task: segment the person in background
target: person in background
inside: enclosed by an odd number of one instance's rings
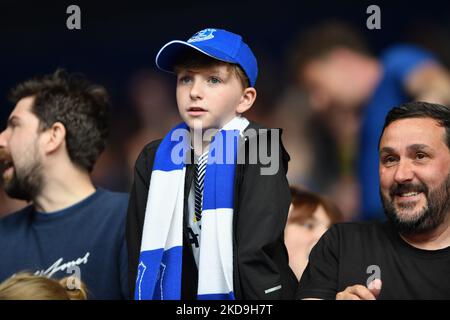
[[[308,258],[311,250],[320,238],[328,229],[333,224],[343,221],[343,216],[338,208],[329,200],[309,191],[291,185],[292,204],[289,211],[288,218],[285,230],[285,242],[289,255],[289,264],[299,281],[308,262]]]

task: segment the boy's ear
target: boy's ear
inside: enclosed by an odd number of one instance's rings
[[[45,152],[50,153],[54,152],[56,150],[62,145],[64,144],[66,136],[66,129],[64,125],[60,122],[55,122],[47,131],[46,133],[47,135],[45,143]]]
[[[251,108],[257,96],[256,89],[252,87],[248,87],[244,89],[240,102],[236,110],[237,113],[241,114],[245,112]]]

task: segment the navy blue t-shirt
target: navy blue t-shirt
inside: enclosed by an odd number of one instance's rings
[[[124,193],[117,193],[98,188],[96,192],[79,202],[65,209],[50,213],[37,212],[33,206],[29,206],[0,220],[0,282],[20,271],[26,271],[58,279],[75,274],[79,275],[81,279],[87,286],[89,299],[129,299],[127,283],[127,253],[125,239],[125,232],[126,214],[128,203],[128,195]]]

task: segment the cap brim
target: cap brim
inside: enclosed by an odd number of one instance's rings
[[[232,58],[222,52],[210,47],[206,47],[200,48],[192,44],[185,41],[178,40],[174,40],[164,45],[159,51],[155,58],[155,62],[157,66],[160,70],[168,72],[173,73],[175,64],[180,55],[187,50],[191,50],[192,49],[200,52],[214,59],[220,60],[226,62],[233,63],[237,63]]]

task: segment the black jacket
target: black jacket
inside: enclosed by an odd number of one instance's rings
[[[233,236],[234,292],[236,299],[293,299],[299,283],[288,264],[288,255],[284,243],[284,229],[291,200],[286,174],[289,157],[281,142],[281,131],[280,129],[279,152],[279,171],[274,175],[261,175],[260,169],[264,167],[259,158],[256,164],[250,164],[248,148],[252,139],[258,139],[251,142],[259,141],[264,134],[259,131],[241,143],[240,152],[246,147],[246,164],[237,164],[235,178],[235,198],[233,226]],[[134,175],[134,181],[131,192],[127,218],[127,227],[126,234],[128,246],[129,262],[129,279],[131,295],[133,298],[142,236],[145,212],[152,169],[156,151],[161,140],[157,140],[146,145],[136,161]],[[198,273],[187,233],[187,196],[185,196],[184,205],[182,288],[182,299],[196,299]],[[186,165],[185,195],[189,194],[194,175],[193,165]],[[245,131],[250,134],[249,129],[261,130],[261,125],[251,122]],[[267,289],[279,287],[281,284],[281,289],[265,293]],[[271,146],[270,139],[271,135],[266,133],[268,144],[266,145]]]

